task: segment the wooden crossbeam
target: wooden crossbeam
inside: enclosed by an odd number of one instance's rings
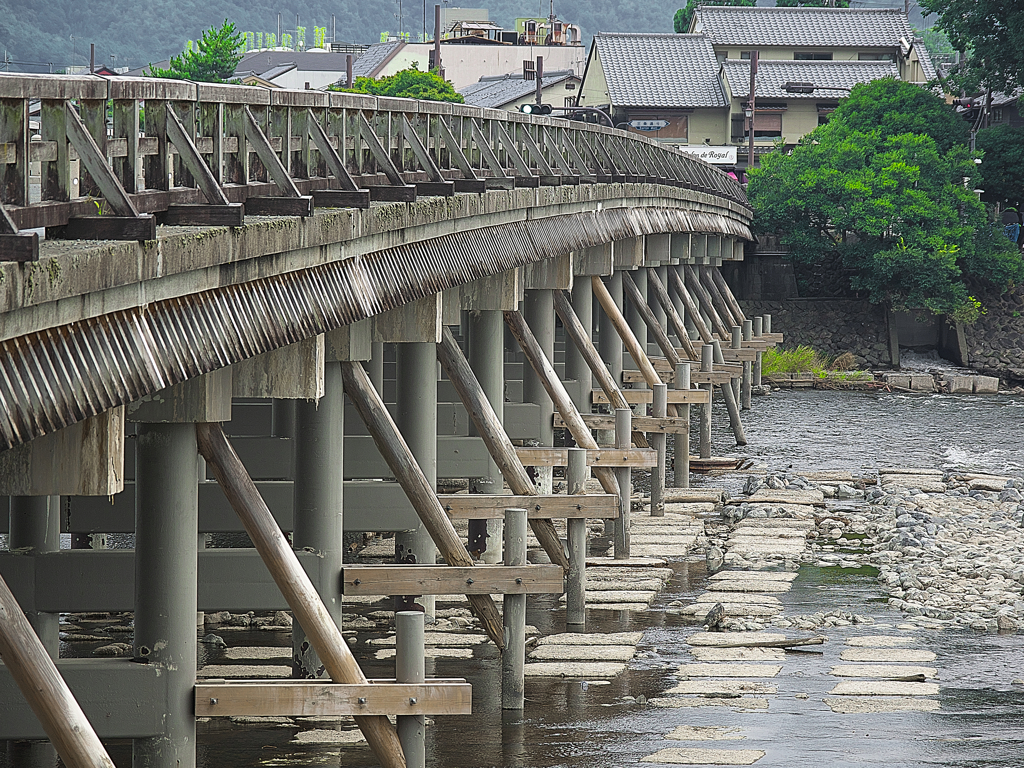
[[[721,351],[725,361],[730,362],[752,361],[756,360],[758,350],[750,348],[733,349],[723,347]]]
[[[529,495],[447,494],[437,496],[446,513],[453,519],[502,519],[505,508],[526,508],[528,513],[528,518],[539,519],[563,518],[568,519],[615,519],[619,514],[617,497],[609,494],[551,495]],[[562,419],[556,415],[556,425]]]
[[[679,390],[669,389],[667,393],[669,404],[702,404],[708,402],[708,395],[706,391],[700,390]],[[653,390],[623,390],[622,393],[626,401],[630,405],[653,402]],[[611,404],[602,390],[592,390],[592,404]]]
[[[783,333],[763,333],[760,338],[763,340],[766,340],[772,343],[773,345],[783,343]]]
[[[299,190],[264,132],[260,127],[248,105],[244,109],[244,125],[245,137],[284,197],[301,198]]]
[[[657,466],[657,451],[650,449],[642,449],[636,448],[622,449],[608,448],[587,449],[587,466],[592,467],[630,467],[641,468]],[[517,448],[516,452],[524,466],[568,466],[568,448]]]
[[[462,173],[465,181],[482,181],[479,177],[466,156],[459,142],[452,133],[447,123],[443,117],[437,117],[433,122],[451,157]],[[471,191],[467,189],[460,189],[456,186],[457,191]],[[473,191],[484,191],[483,189]]]
[[[706,384],[711,383],[717,385],[730,382],[734,378],[738,378],[742,375],[740,371],[730,370],[719,371],[717,368],[712,372],[691,371],[690,378],[692,384]],[[646,381],[641,372],[636,370],[622,370],[622,383],[642,383]],[[672,383],[675,379],[675,372],[662,372],[661,377],[665,383]]]
[[[417,684],[378,680],[369,680],[370,685],[333,683],[316,680],[279,680],[201,681],[195,685],[195,710],[198,717],[251,716],[311,716],[328,717],[378,715],[444,715],[471,714],[472,692],[470,684],[462,679],[432,679]]]
[[[687,434],[689,430],[689,421],[684,417],[660,417],[632,416],[632,426],[634,430],[648,433]],[[584,421],[590,429],[613,430],[615,418],[612,414],[581,414]],[[559,415],[554,414],[554,426],[557,428],[566,426]]]
[[[561,566],[551,564],[531,566],[479,565],[468,567],[457,567],[442,565],[369,565],[347,566],[342,569],[342,591],[345,596],[406,595],[449,595],[453,594],[478,595],[511,594],[561,594],[564,590],[564,572]]]

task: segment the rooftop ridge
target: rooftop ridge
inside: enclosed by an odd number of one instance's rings
[[[707,12],[774,13],[784,14],[789,13],[829,13],[833,12],[842,13],[867,14],[894,14],[902,16],[907,16],[901,9],[893,7],[877,8],[799,7],[740,6],[698,5],[697,11]]]

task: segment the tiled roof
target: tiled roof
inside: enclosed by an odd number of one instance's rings
[[[892,76],[898,77],[897,65],[893,62],[883,61],[821,61],[759,60],[757,74],[757,99],[836,99],[849,95],[843,90],[816,90],[810,94],[795,94],[787,92],[784,87],[787,82],[808,82],[820,87],[848,89],[857,84]],[[726,60],[723,67],[733,97],[746,99],[749,94],[750,64],[749,60]]]
[[[930,55],[925,46],[923,39],[919,38],[914,41],[914,48],[920,61],[926,82],[930,82],[937,79],[937,72]]]
[[[702,35],[617,33],[595,35],[594,42],[604,70],[611,102],[614,106],[687,108],[698,107],[724,107],[728,105],[718,74],[719,66],[709,39]]]
[[[374,77],[382,66],[387,63],[398,50],[406,44],[402,41],[390,41],[370,45],[363,54],[358,57],[353,66],[353,77]],[[342,67],[342,72],[346,68]]]
[[[520,72],[502,77],[488,77],[459,89],[459,93],[463,95],[467,104],[480,107],[498,108],[527,96],[536,91],[536,81],[525,81]],[[573,75],[570,70],[545,73],[543,81],[544,88],[560,83]]]
[[[261,76],[265,73],[286,64],[291,64],[301,71],[335,71],[344,73],[346,69],[346,60],[347,54],[341,53],[280,50],[262,50],[248,53],[241,59],[236,68],[237,73],[247,73],[251,71]]]
[[[867,9],[802,7],[794,8],[762,7],[700,6],[694,16],[694,32],[706,34],[715,46],[796,46],[818,48],[857,47],[897,47],[901,37],[913,42],[915,33],[903,11],[895,8]]]

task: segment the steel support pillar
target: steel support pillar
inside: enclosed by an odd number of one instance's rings
[[[552,293],[550,289],[533,289],[525,291],[524,308],[524,317],[546,357],[554,367],[554,333],[555,323]],[[553,404],[543,384],[530,365],[524,365],[523,396],[525,402],[538,404],[540,409],[539,445],[547,447],[553,446]],[[552,491],[552,481],[553,473],[551,467],[537,467],[534,481],[539,493],[549,495]]]
[[[598,348],[601,358],[605,361],[613,380],[617,386],[622,387],[623,357],[623,344],[610,318],[602,309],[600,313],[598,323],[599,331]],[[620,271],[615,270],[612,275],[606,282],[606,286],[617,307],[621,307],[623,300],[622,276]],[[597,434],[599,445],[614,445],[614,430],[599,430]]]
[[[342,602],[338,581],[343,555],[343,490],[344,396],[340,362],[326,362],[324,366],[324,396],[318,401],[296,400],[296,433],[294,443],[294,473],[293,492],[294,513],[292,542],[295,549],[310,548],[318,553],[319,574],[312,579],[333,621],[341,628]],[[293,677],[307,679],[326,677],[325,669],[298,622],[293,622]]]
[[[655,317],[660,326],[665,329],[667,333],[671,333],[668,323],[668,318],[665,310],[659,301],[654,301],[650,305]],[[655,272],[664,287],[669,284],[668,271],[669,267],[666,265],[662,265],[655,268]],[[648,296],[648,294],[645,287],[643,295]],[[662,355],[660,351],[655,354]]]
[[[583,355],[574,343],[567,339],[565,346],[565,379],[580,382],[577,391],[582,401],[576,403],[577,408],[588,414],[590,410],[590,393],[593,388],[593,375]],[[593,295],[590,281],[586,279],[575,280],[571,293],[571,302],[575,313],[581,322],[588,338],[592,338],[593,313]]]
[[[133,768],[192,768],[196,765],[194,701],[197,641],[195,621],[197,607],[198,464],[195,426],[190,423],[173,424],[138,424],[136,456],[135,656],[161,668],[167,679],[168,699],[163,703],[164,735],[133,741]]]
[[[366,364],[366,368],[370,379],[375,389],[379,394],[382,400],[385,400],[384,385],[384,342],[371,342],[371,355],[370,359]]]
[[[395,420],[400,432],[430,485],[436,492],[437,480],[437,384],[438,369],[436,344],[428,342],[403,342],[396,344],[397,359],[396,379],[397,390]],[[396,534],[396,562],[410,561],[421,564],[435,565],[437,553],[434,543],[425,527],[421,524],[413,530]],[[435,597],[422,595],[419,602],[425,609],[427,622],[433,624]]]
[[[273,398],[272,403],[272,436],[295,438],[296,430],[296,401],[291,399]]]
[[[470,310],[468,314],[468,357],[471,367],[498,419],[503,421],[504,385],[504,323],[501,310]],[[480,552],[483,563],[500,564],[502,556],[502,519],[469,521],[469,551],[473,553]],[[503,485],[502,475],[492,457],[488,455],[486,476],[469,479],[470,492],[482,494],[501,494]],[[479,434],[471,420],[469,429],[471,437]]]

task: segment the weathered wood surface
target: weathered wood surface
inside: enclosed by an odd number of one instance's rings
[[[445,325],[442,330],[442,340],[437,346],[438,359],[453,384],[496,465],[513,493],[524,496],[536,495],[537,491],[519,458],[502,424],[449,328]],[[550,559],[567,571],[569,564],[560,540],[550,519],[532,518],[529,522],[542,547]]]
[[[288,717],[311,716],[323,717],[407,715],[452,715],[471,714],[472,694],[471,685],[462,679],[433,679],[423,683],[401,683],[370,680],[369,684],[351,685],[309,680],[198,682],[195,689],[196,713],[197,717]]]
[[[648,287],[654,291],[656,299],[662,308],[682,346],[681,351],[677,348],[677,353],[680,357],[693,361],[699,360],[699,354],[690,339],[683,320],[678,314],[675,307],[668,294],[667,287],[661,281],[656,269],[648,269]],[[674,268],[669,270],[674,273]]]
[[[451,519],[502,519],[506,508],[526,508],[529,517],[549,519],[607,519],[618,517],[618,499],[611,494],[549,495],[496,495],[474,494],[451,494],[437,496],[445,511]]]
[[[738,376],[731,370],[720,370],[716,365],[716,369],[712,372],[691,371],[691,384],[705,384],[710,383],[718,385],[729,383]],[[645,382],[643,375],[637,370],[624,370],[622,375],[623,383],[636,383]],[[658,372],[666,383],[673,383],[675,379],[675,372]]]
[[[220,425],[215,423],[196,424],[197,446],[263,560],[329,675],[336,682],[359,686],[367,685],[367,680],[333,619],[236,453],[227,440]],[[405,768],[405,758],[395,729],[384,715],[360,716],[355,720],[377,758],[387,768]]]
[[[445,561],[452,566],[473,566],[473,560],[441,506],[434,490],[426,478],[363,367],[359,362],[341,362],[345,391],[359,412],[380,453],[406,494]],[[487,633],[499,648],[504,649],[503,631],[500,617],[492,599],[487,595],[473,595],[468,598]]]
[[[668,403],[673,404],[699,404],[708,402],[708,394],[703,390],[668,390]],[[653,390],[623,390],[623,396],[628,404],[653,403]],[[596,404],[609,404],[608,399],[601,390],[592,390],[592,402]]]
[[[734,317],[738,319],[740,324],[747,319],[727,282],[719,269],[713,268],[711,273],[713,281],[725,300],[729,305]]]
[[[647,301],[640,292],[628,271],[624,271],[622,275],[624,294],[630,301],[654,337],[657,344],[664,354],[672,370],[682,361],[661,325],[656,318]]]
[[[587,449],[587,463],[591,468],[612,467],[646,467],[655,466],[657,462],[656,450],[649,449],[625,448],[627,449],[610,448]],[[552,448],[538,447],[536,448],[518,448],[517,452],[523,463],[529,466],[568,466],[568,448]]]
[[[744,348],[738,349],[724,348],[721,350],[723,359],[726,363],[733,362],[748,362],[756,360],[758,350],[753,348]]]
[[[342,571],[342,590],[345,595],[391,595],[560,594],[564,591],[564,573],[559,565],[522,565],[521,566],[483,565],[467,568],[463,567],[418,565],[373,565],[345,566]]]
[[[687,288],[680,274],[682,267],[677,268],[670,268],[669,273],[671,282],[683,304],[686,312],[695,327],[702,342],[706,344],[711,342],[714,335],[701,316],[696,302]]]
[[[632,426],[638,430],[648,433],[687,434],[689,430],[689,420],[683,417],[650,417],[644,416],[632,418]],[[592,429],[607,430],[614,430],[614,415],[608,414],[582,414],[583,421]],[[559,415],[554,414],[554,427],[565,427],[564,422]]]

